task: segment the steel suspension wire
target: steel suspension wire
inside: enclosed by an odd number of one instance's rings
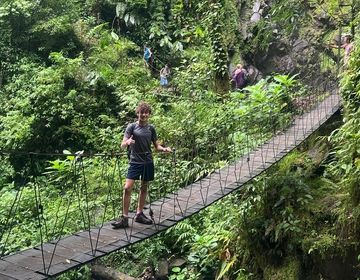
[[[196,126],[197,120],[196,115],[197,111],[196,113],[195,99],[196,97],[194,88],[192,88],[191,97],[190,101],[192,105],[191,106],[193,119],[191,119],[191,126],[188,126],[189,131],[187,131],[187,134],[190,134],[191,139],[190,140],[191,145],[189,147],[189,143],[185,143],[184,147],[188,147],[187,156],[187,162],[190,162],[190,169],[194,172],[196,169],[195,163],[195,159],[198,157],[198,153],[199,149],[197,145],[196,136],[191,129],[195,130],[194,129]],[[193,191],[194,185],[190,183],[197,179],[197,178],[193,176],[197,174],[192,174],[190,173],[186,178],[185,186],[190,185],[189,195],[188,196],[186,200],[185,209],[185,214],[187,214],[187,211]]]
[[[190,195],[192,192],[193,186],[189,183],[193,181],[191,177],[194,176],[190,173],[184,173],[184,167],[189,168],[187,169],[193,170],[194,165],[195,149],[191,144],[189,147],[189,143],[195,143],[195,134],[191,132],[191,125],[186,126],[185,136],[176,138],[175,146],[176,148],[173,160],[177,172],[175,177],[174,175],[174,182],[179,182],[180,180],[179,188],[185,189],[185,188],[189,189],[188,186],[190,185],[189,195],[185,199],[185,205],[181,205],[178,200],[178,206],[180,210],[182,216],[186,216],[189,202]],[[181,162],[183,166],[178,166]],[[184,201],[184,197],[182,197],[182,202]]]
[[[172,166],[173,174],[174,174],[173,176],[175,180],[173,180],[173,182],[177,182],[177,154],[176,147],[173,151],[172,162]],[[184,214],[178,198],[178,189],[176,186],[176,192],[174,195],[174,218],[175,216],[175,211],[176,205],[179,209],[182,217]],[[169,183],[171,183],[170,181]]]
[[[50,259],[49,264],[48,264],[46,273],[48,274],[51,268],[51,266],[53,262],[57,248],[62,237],[63,236],[66,223],[70,208],[71,204],[69,200],[67,198],[68,204],[65,211],[66,211],[64,216],[63,219],[62,224],[59,230],[59,234],[55,232],[56,228],[55,226],[54,229],[53,236],[57,236],[56,240],[54,244],[53,250],[52,250]],[[74,171],[76,167],[76,162],[74,162],[70,165],[74,167]],[[74,189],[73,187],[73,189],[72,193],[75,193],[77,188],[76,189],[76,184]],[[59,211],[60,211],[60,207],[61,205],[60,203],[58,210]],[[44,261],[44,265],[46,265],[45,263]],[[43,244],[40,245],[43,246]],[[56,222],[55,225],[56,226]]]
[[[3,246],[1,249],[1,253],[0,258],[4,255],[7,248],[9,238],[10,238],[12,228],[9,229],[10,224],[11,224],[13,219],[15,219],[15,214],[19,205],[18,201],[20,201],[22,196],[23,188],[19,188],[21,189],[17,191],[14,199],[8,212],[8,214],[5,219],[5,224],[1,232],[0,236],[0,240],[5,242],[1,242]],[[5,234],[6,236],[4,241],[4,239]]]
[[[7,247],[11,246],[8,244],[9,240],[10,237],[13,230],[13,226],[17,223],[15,221],[17,212],[20,207],[20,202],[22,199],[23,192],[27,183],[28,178],[30,177],[30,172],[28,168],[25,172],[25,176],[23,176],[27,179],[21,178],[21,181],[17,187],[16,187],[14,183],[12,187],[14,189],[15,195],[14,199],[12,201],[10,208],[5,217],[5,223],[4,227],[1,228],[0,235],[0,245],[2,245],[0,258],[2,258],[5,254],[9,254],[11,252],[5,252],[10,249]],[[7,156],[11,156],[8,153]]]
[[[107,196],[106,201],[106,207],[108,207],[111,202],[112,214],[113,212],[112,216],[115,220],[115,217],[120,216],[115,213],[119,212],[119,208],[118,205],[115,205],[115,201],[121,201],[120,197],[116,198],[116,197],[117,196],[113,197],[114,190],[118,189],[120,190],[122,189],[123,179],[123,173],[121,169],[120,162],[120,156],[115,156],[114,165],[112,169],[109,170],[112,170],[111,174],[106,173],[107,169],[105,168],[105,164],[109,161],[103,161],[102,166],[103,164],[102,174],[107,174],[107,179],[106,181],[108,188]],[[106,213],[107,208],[105,208],[104,211],[102,220],[101,225],[103,226],[106,220]],[[116,188],[117,184],[119,184],[119,188]],[[119,182],[116,184],[115,180]],[[120,192],[115,192],[119,194],[120,196]],[[116,175],[117,173],[118,171],[118,175]],[[110,156],[109,159],[111,159]],[[115,179],[118,178],[118,180]]]
[[[46,272],[46,268],[44,252],[43,243],[44,243],[42,227],[42,219],[41,218],[43,214],[43,207],[41,203],[41,200],[39,192],[38,184],[36,184],[36,180],[34,180],[33,185],[35,202],[37,214],[38,228],[39,228],[41,247],[41,251],[43,266],[43,270],[45,274]],[[31,167],[30,168],[31,172],[35,177],[36,175],[36,170],[35,172],[33,157],[35,155],[30,155],[30,163]]]
[[[112,207],[112,216],[114,220],[118,215],[115,214],[119,208],[117,205],[115,208],[115,202],[113,198],[113,189],[115,185],[116,175],[117,169],[119,169],[119,176],[118,176],[121,185],[123,183],[122,176],[120,168],[119,160],[119,156],[115,156],[115,160],[113,161],[113,165],[112,169],[109,163],[111,163],[111,157],[105,157],[101,164],[102,164],[101,173],[101,178],[107,177],[104,184],[106,184],[108,189],[106,197],[106,200],[102,217],[100,226],[94,231],[97,231],[96,238],[96,248],[98,247],[99,239],[100,241],[101,231],[103,228],[106,221],[106,215],[108,207]],[[122,201],[119,197],[116,201]],[[120,189],[122,188],[117,188]]]
[[[86,220],[84,218],[84,229],[86,229],[88,233],[92,252],[94,256],[96,252],[96,247],[94,247],[93,240],[92,238],[90,228],[91,230],[91,220],[89,202],[89,197],[87,181],[86,178],[83,158],[80,154],[79,159],[80,170],[82,181],[82,183],[80,187],[80,192],[81,190],[84,194],[85,200],[85,206],[86,212],[85,210],[86,216]],[[79,210],[82,211],[80,207],[79,206]],[[87,226],[85,223],[85,220],[87,222]],[[95,221],[94,219],[94,223],[95,225]]]

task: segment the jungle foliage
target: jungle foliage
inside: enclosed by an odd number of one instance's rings
[[[0,251],[6,254],[38,244],[40,239],[36,217],[39,213],[34,202],[34,189],[41,185],[43,216],[51,229],[62,223],[51,217],[66,217],[67,223],[60,233],[67,234],[80,229],[90,207],[92,223],[101,223],[101,218],[112,219],[118,212],[122,179],[106,188],[99,188],[103,179],[109,181],[103,172],[104,164],[97,158],[83,158],[83,171],[89,175],[87,188],[92,197],[90,206],[85,200],[73,201],[81,180],[74,179],[73,164],[81,158],[69,154],[79,151],[108,152],[118,151],[124,127],[135,118],[134,109],[140,100],[147,100],[154,108],[151,122],[155,124],[159,137],[164,143],[176,149],[176,173],[172,158],[156,157],[159,177],[168,178],[152,185],[152,199],[160,197],[208,174],[230,162],[268,138],[272,133],[289,125],[295,115],[302,112],[294,106],[293,99],[312,94],[296,75],[276,74],[262,79],[240,91],[231,91],[228,68],[232,57],[242,56],[252,61],[253,56],[266,50],[280,38],[295,38],[309,19],[309,10],[318,15],[326,11],[325,20],[332,31],[336,30],[339,19],[338,1],[279,1],[265,7],[263,19],[247,27],[251,36],[244,38],[239,24],[250,1],[173,0],[169,1],[137,0],[116,1],[106,0],[2,0],[0,7],[0,152],[65,152],[64,156],[37,159],[36,169],[32,165],[34,158],[10,154],[0,156],[0,225],[2,229],[12,228],[12,234],[1,240]],[[341,90],[344,101],[344,125],[320,142],[325,155],[330,151],[323,147],[330,143],[333,151],[316,162],[304,148],[288,156],[285,160],[242,190],[187,221],[179,224],[160,236],[108,257],[104,261],[137,276],[148,265],[156,268],[158,259],[175,255],[186,258],[187,266],[173,268],[168,279],[305,279],[312,274],[319,275],[321,261],[330,256],[345,254],[349,247],[359,248],[360,226],[359,88],[360,52],[357,47],[342,79]],[[158,71],[166,62],[172,66],[171,87],[165,90],[158,85]],[[153,68],[144,67],[142,48],[145,43],[153,48],[155,56]],[[89,279],[89,268],[85,268],[63,275],[60,279]],[[108,169],[119,167],[118,173],[125,173],[126,157],[109,162]],[[12,202],[19,199],[19,205],[10,225],[7,220]],[[354,30],[360,18],[354,18],[346,21],[349,30]],[[102,208],[108,201],[108,191],[113,191],[111,210]],[[358,1],[346,2],[348,11],[358,8]],[[59,231],[53,230],[47,238],[57,238]],[[37,184],[26,178],[37,175]],[[21,200],[16,194],[21,188]],[[68,202],[68,209],[63,206],[64,201]]]

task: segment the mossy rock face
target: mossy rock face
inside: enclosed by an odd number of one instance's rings
[[[301,279],[301,263],[298,259],[291,257],[285,260],[282,265],[274,267],[275,266],[268,266],[264,269],[263,274],[263,279],[266,280],[296,280]]]
[[[314,262],[315,266],[319,269],[320,274],[322,275],[324,279],[334,280],[357,279],[360,277],[360,270],[358,266],[359,262],[358,262],[357,258],[360,253],[358,249],[351,247],[343,248],[344,252],[339,252],[337,255],[325,256],[317,258],[314,258]]]

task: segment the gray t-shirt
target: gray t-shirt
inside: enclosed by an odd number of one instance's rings
[[[130,163],[143,164],[148,163],[153,161],[151,146],[152,143],[156,143],[157,139],[156,132],[154,126],[148,124],[144,126],[141,126],[137,123],[132,123],[127,126],[124,137],[129,138],[133,135],[133,140],[135,140],[134,144],[129,146],[130,156]]]

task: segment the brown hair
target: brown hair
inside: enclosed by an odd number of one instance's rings
[[[344,36],[344,39],[346,43],[350,43],[352,39],[352,35],[348,34]]]
[[[147,103],[143,101],[141,101],[136,108],[135,113],[136,111],[136,115],[137,114],[141,112],[148,112],[150,115],[152,110],[151,107],[148,103]]]

